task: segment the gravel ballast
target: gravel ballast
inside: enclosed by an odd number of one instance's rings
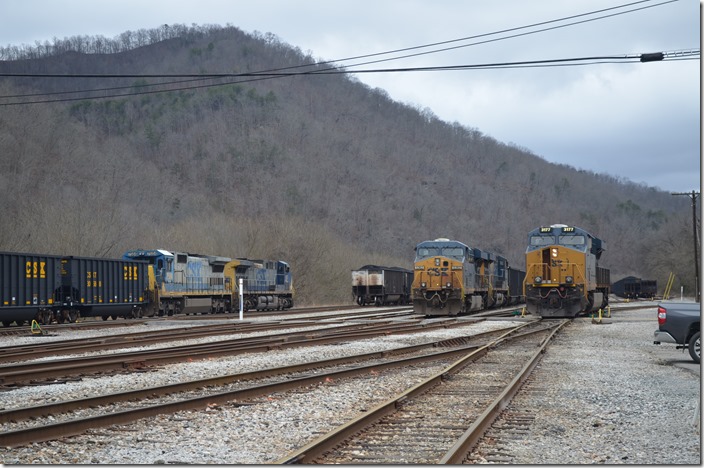
[[[655,308],[614,313],[610,323],[594,324],[588,319],[575,320],[549,347],[526,390],[538,386],[540,391],[520,392],[515,403],[535,414],[529,437],[508,443],[513,464],[701,464],[700,429],[700,379],[697,367],[693,370],[676,366],[677,362],[690,362],[688,354],[669,345],[653,345],[653,332],[657,326]],[[244,464],[270,463],[426,377],[441,369],[433,365],[402,373],[384,373],[374,376],[329,382],[283,395],[276,394],[248,405],[214,405],[207,410],[182,412],[143,420],[124,426],[99,429],[78,436],[16,448],[0,448],[0,462],[7,464],[147,464],[173,463]],[[384,349],[510,326],[510,321],[486,321],[467,327],[431,331],[412,335],[395,335],[338,345],[307,347],[164,366],[157,372],[89,379],[58,385],[28,387],[0,393],[0,407],[9,408],[180,381]],[[7,345],[19,344],[20,338],[6,338]],[[83,331],[71,338],[100,332]]]

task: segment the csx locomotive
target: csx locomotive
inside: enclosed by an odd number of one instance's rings
[[[543,317],[558,318],[572,318],[581,313],[585,313],[605,307],[608,303],[610,284],[610,270],[598,266],[598,262],[605,249],[605,243],[581,228],[562,224],[554,224],[534,229],[528,235],[528,246],[526,252],[526,269],[525,288],[526,308],[529,313]]]
[[[472,248],[461,242],[444,238],[420,242],[415,248],[414,275],[412,294],[414,312],[428,316],[453,316],[497,306],[505,306],[522,300],[521,288],[524,272],[510,268],[508,260],[501,256],[475,248]],[[514,279],[513,284],[509,284],[509,278]]]
[[[0,252],[0,321],[5,326],[32,320],[47,324],[53,321],[74,322],[80,317],[99,316],[104,319],[122,317],[128,318],[185,313],[208,313],[231,312],[239,310],[241,293],[244,310],[256,309],[260,310],[287,309],[293,307],[293,292],[292,275],[289,265],[282,261],[239,259],[175,252],[159,249],[145,250],[139,249],[126,252],[121,259],[111,259],[35,254]]]
[[[282,261],[235,259],[224,257],[174,252],[158,249],[146,250],[138,249],[126,252],[122,258],[126,260],[146,260],[148,264],[148,280],[147,287],[149,303],[146,309],[149,315],[171,315],[181,313],[217,313],[230,312],[239,308],[239,280],[242,279],[243,291],[243,310],[255,309],[276,310],[287,309],[293,307],[293,292],[292,277],[289,265]]]

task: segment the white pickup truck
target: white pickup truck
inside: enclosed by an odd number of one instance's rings
[[[657,313],[659,328],[654,332],[654,343],[658,345],[662,343],[670,343],[677,344],[676,349],[683,349],[687,348],[691,357],[695,362],[699,363],[701,349],[700,340],[701,303],[693,302],[664,301],[658,304],[658,313]]]

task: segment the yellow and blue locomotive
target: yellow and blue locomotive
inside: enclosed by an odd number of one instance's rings
[[[414,312],[428,316],[454,316],[460,314],[508,304],[511,298],[509,290],[509,265],[505,258],[476,248],[472,248],[461,242],[444,238],[439,238],[434,240],[421,242],[415,247],[414,275],[412,293]]]
[[[528,246],[526,252],[526,276],[524,286],[527,311],[532,314],[552,318],[571,318],[583,313],[605,307],[608,303],[610,284],[610,270],[598,266],[598,262],[605,248],[605,243],[581,228],[562,224],[554,224],[550,226],[536,228],[528,234]]]

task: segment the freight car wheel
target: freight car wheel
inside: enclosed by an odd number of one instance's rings
[[[37,321],[41,324],[44,325],[48,325],[52,323],[53,319],[53,314],[51,310],[43,310],[38,313],[37,317],[38,317]]]
[[[696,332],[690,339],[688,345],[689,353],[691,357],[696,363],[700,363],[700,345],[701,347],[700,338],[700,332]]]

